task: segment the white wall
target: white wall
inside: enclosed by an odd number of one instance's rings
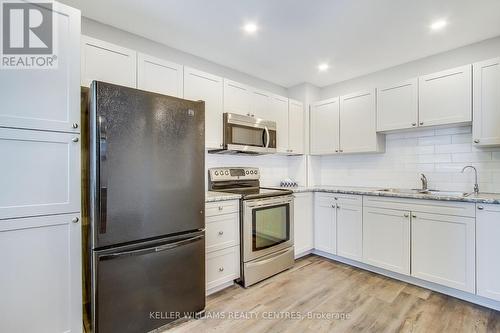
[[[474,181],[473,171],[468,170],[462,175],[461,170],[466,165],[474,165],[478,170],[481,192],[500,192],[500,148],[492,149],[477,149],[472,146],[471,126],[440,129],[422,129],[391,134],[387,134],[387,149],[385,154],[357,155],[327,156],[321,157],[321,184],[328,185],[365,186],[382,188],[387,187],[420,188],[420,173],[424,173],[429,181],[429,188],[434,189],[472,192]]]
[[[362,90],[400,81],[421,75],[439,71],[483,60],[500,56],[500,36],[497,37],[442,53],[397,66],[384,70],[328,86],[321,88],[320,98],[325,99],[342,95]]]
[[[215,63],[202,58],[170,47],[139,36],[84,17],[82,19],[82,34],[112,43],[163,59],[191,67],[246,84],[284,96],[287,96],[287,90],[283,87],[238,71],[229,68]]]

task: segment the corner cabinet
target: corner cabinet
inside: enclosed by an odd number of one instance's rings
[[[93,80],[97,80],[119,85],[136,88],[137,84],[136,75],[137,55],[136,51],[86,36],[82,36],[81,51],[81,86],[89,87]]]
[[[205,103],[205,144],[206,148],[218,149],[222,148],[223,140],[223,79],[220,77],[191,68],[185,66],[184,71],[184,98],[191,100],[203,100]]]
[[[339,141],[340,121],[339,114],[340,112],[339,97],[334,98],[314,103],[311,105],[310,120],[310,153],[313,155],[322,155],[338,153],[339,151]]]
[[[305,130],[305,119],[304,106],[301,102],[293,100],[288,100],[288,145],[289,153],[294,154],[304,154]]]
[[[176,97],[183,98],[183,66],[178,64],[160,59],[145,54],[139,53],[137,55],[137,88],[143,90]]]
[[[472,65],[467,65],[419,77],[419,126],[426,126],[468,123],[472,122]]]
[[[414,78],[409,80],[390,85],[385,86],[377,89],[377,132],[413,128],[418,127],[418,79]]]
[[[486,146],[500,146],[500,58],[496,58],[473,64],[473,78],[474,82],[473,105],[473,144],[479,147]]]
[[[500,249],[499,234],[500,236],[500,205],[476,204],[476,242],[477,252],[476,256],[477,260],[477,294],[500,302],[500,265],[498,264]]]

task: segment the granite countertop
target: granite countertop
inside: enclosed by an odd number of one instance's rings
[[[205,197],[205,202],[213,202],[231,200],[239,200],[241,197],[241,195],[237,194],[222,192],[207,191]]]
[[[500,193],[487,193],[471,194],[464,197],[460,196],[450,195],[445,193],[441,194],[431,194],[409,193],[398,193],[381,191],[382,187],[375,188],[371,187],[359,187],[337,186],[322,186],[300,187],[301,186],[293,188],[281,188],[291,190],[295,193],[308,192],[313,192],[336,193],[343,194],[364,195],[386,197],[391,197],[415,199],[451,201],[492,204],[500,204]],[[281,187],[271,187],[279,189]]]

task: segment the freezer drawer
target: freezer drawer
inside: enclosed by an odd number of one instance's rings
[[[143,247],[139,246],[94,252],[93,256],[94,270],[94,300],[94,325],[96,333],[118,332],[122,333],[131,332],[146,332],[162,326],[175,319],[172,314],[178,313],[182,315],[203,311],[205,307],[205,242],[203,233],[174,237]]]

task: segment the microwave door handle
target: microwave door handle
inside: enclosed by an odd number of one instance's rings
[[[265,126],[266,139],[265,149],[266,147],[266,149],[269,148],[270,140],[270,135],[269,130],[267,126]]]

